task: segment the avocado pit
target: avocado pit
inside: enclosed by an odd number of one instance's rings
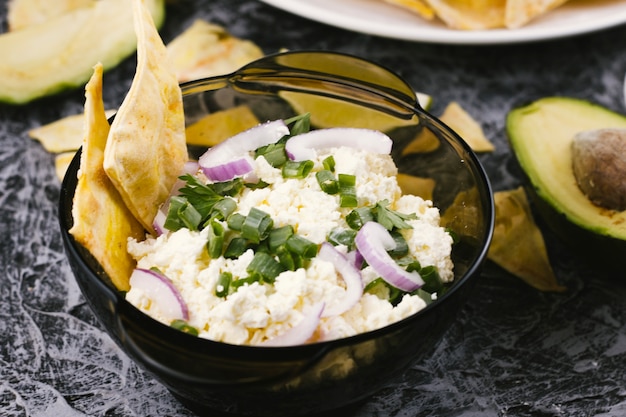
[[[618,211],[626,211],[626,129],[605,128],[579,132],[574,137],[572,143],[572,166],[575,178],[579,188],[589,199],[594,204],[601,207]]]

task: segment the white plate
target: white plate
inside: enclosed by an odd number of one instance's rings
[[[388,4],[381,0],[260,0],[265,3],[301,16],[307,18],[345,29],[385,37],[414,41],[454,44],[498,44],[523,42],[552,39],[590,32],[626,23],[626,0],[571,0],[564,5],[538,18],[522,28],[510,30],[502,29],[475,31],[460,31],[450,29],[438,21],[427,21],[399,7]]]

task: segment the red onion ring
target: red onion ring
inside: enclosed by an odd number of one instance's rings
[[[337,271],[341,276],[346,286],[346,293],[341,302],[324,310],[323,317],[327,317],[331,316],[340,315],[347,311],[351,308],[359,301],[362,296],[364,287],[360,273],[349,259],[341,253],[331,244],[327,242],[323,242],[320,247],[318,254],[319,259],[333,263]]]
[[[355,238],[355,243],[357,248],[365,260],[374,270],[379,275],[387,282],[395,287],[408,292],[414,291],[425,283],[417,271],[409,272],[400,267],[388,254],[387,250],[393,249],[396,245],[395,241],[386,228],[378,223],[370,221],[365,223],[358,232]]]
[[[321,302],[312,306],[299,323],[285,332],[273,338],[260,343],[259,346],[274,347],[300,345],[305,343],[313,336],[318,325],[324,309],[325,303]]]
[[[380,154],[388,154],[391,152],[392,142],[390,138],[382,132],[370,129],[358,128],[330,128],[315,130],[292,137],[286,142],[285,149],[289,158],[295,161],[311,160],[315,158],[317,149],[324,149],[344,146],[357,149],[361,149]]]
[[[169,319],[175,320],[176,319],[189,320],[189,310],[179,291],[167,277],[159,273],[152,270],[137,268],[132,273],[130,279],[130,287],[142,291],[146,296],[152,300],[165,315]]]
[[[211,177],[212,172],[220,173],[219,178],[225,178],[222,174],[229,171],[240,172],[240,169],[235,169],[230,165],[235,162],[239,168],[239,161],[249,152],[270,144],[275,143],[284,136],[289,134],[289,129],[282,120],[277,120],[258,125],[238,134],[210,148],[200,157],[198,162],[200,167],[208,178],[215,181],[226,181],[235,178],[235,176],[224,179],[218,179]]]

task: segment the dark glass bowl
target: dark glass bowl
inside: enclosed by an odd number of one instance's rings
[[[197,413],[210,415],[227,414],[269,416],[296,416],[334,410],[366,398],[404,372],[412,363],[430,354],[467,299],[487,252],[493,231],[494,213],[491,187],[481,165],[466,143],[447,127],[417,105],[414,91],[401,79],[386,69],[356,57],[326,52],[291,52],[265,57],[229,75],[182,84],[186,118],[188,125],[208,114],[246,104],[261,121],[287,118],[308,111],[312,113],[313,127],[346,126],[368,127],[384,131],[394,140],[392,155],[403,176],[403,190],[431,197],[442,214],[442,225],[452,230],[459,240],[453,247],[455,282],[438,300],[412,316],[381,329],[343,339],[292,347],[257,347],[232,345],[194,337],[159,323],[128,303],[88,252],[67,233],[73,223],[71,211],[80,156],[75,157],[63,181],[60,200],[60,225],[70,264],[84,296],[108,333],[131,358],[163,384],[186,406]]]

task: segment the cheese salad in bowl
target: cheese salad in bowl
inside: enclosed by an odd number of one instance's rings
[[[333,52],[297,51],[268,55],[229,74],[179,84],[150,16],[141,0],[132,0],[137,37],[137,70],[129,91],[114,117],[108,120],[103,101],[103,65],[96,65],[86,90],[83,144],[68,168],[60,191],[59,211],[61,234],[74,277],[93,313],[121,350],[189,409],[201,415],[294,416],[329,412],[363,400],[398,378],[417,361],[429,357],[468,300],[488,250],[494,226],[493,192],[478,158],[458,135],[419,106],[414,89],[390,70],[363,59]]]
[[[154,224],[159,236],[130,242],[128,250],[137,261],[126,299],[146,313],[165,324],[177,326],[205,338],[228,343],[259,345],[290,345],[337,339],[380,328],[414,314],[430,303],[453,277],[451,254],[453,238],[439,223],[439,211],[430,201],[414,195],[403,195],[397,180],[397,169],[391,157],[391,139],[380,131],[352,128],[331,128],[308,132],[308,115],[294,120],[291,130],[283,120],[264,123],[241,133],[208,150],[198,161],[187,166],[191,174],[182,177],[173,194],[159,212]]]

